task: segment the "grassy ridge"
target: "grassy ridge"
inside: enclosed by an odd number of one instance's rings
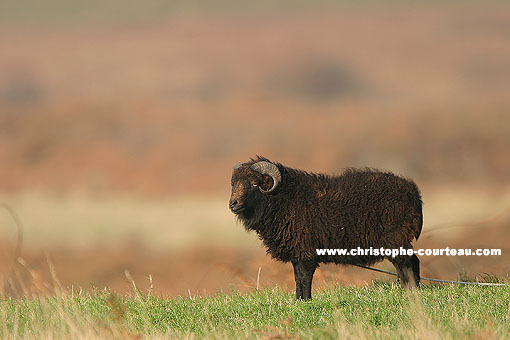
[[[510,338],[510,286],[500,287],[426,286],[415,294],[389,284],[377,284],[372,287],[359,288],[339,286],[315,293],[313,300],[308,302],[296,302],[292,293],[282,291],[278,289],[268,289],[248,294],[220,294],[208,297],[166,299],[152,296],[121,296],[110,292],[66,294],[60,296],[18,299],[3,298],[0,307],[0,338],[28,338],[53,339],[65,337],[80,338],[216,338],[280,339],[289,338],[311,339],[320,338],[376,338],[390,339],[413,338],[427,339],[440,338]]]

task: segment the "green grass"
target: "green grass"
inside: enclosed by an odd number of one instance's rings
[[[276,289],[267,289],[247,294],[221,294],[205,297],[183,297],[171,299],[139,294],[135,296],[120,296],[112,292],[74,293],[68,292],[54,297],[18,298],[2,298],[0,307],[0,338],[45,339],[75,338],[79,339],[114,338],[145,338],[270,339],[329,339],[358,338],[405,339],[510,338],[510,287],[438,286],[425,286],[416,292],[406,291],[395,285],[378,283],[370,287],[349,287],[339,286],[316,292],[312,301],[296,302],[292,293]]]

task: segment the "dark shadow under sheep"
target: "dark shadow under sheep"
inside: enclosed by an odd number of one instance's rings
[[[301,299],[310,299],[313,274],[320,263],[330,263],[360,265],[370,265],[387,258],[396,268],[400,282],[404,286],[415,287],[419,285],[419,258],[415,255],[379,256],[318,255],[316,249],[378,249],[382,247],[386,249],[412,249],[412,242],[419,237],[422,227],[422,203],[420,191],[414,182],[391,173],[370,169],[348,169],[338,176],[311,173],[287,167],[264,158],[259,157],[246,163],[235,165],[232,174],[232,190],[229,206],[247,230],[254,230],[265,245],[269,254],[276,260],[293,263],[296,285],[296,298]]]

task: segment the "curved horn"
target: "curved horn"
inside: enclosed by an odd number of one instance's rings
[[[268,190],[264,190],[260,188],[261,192],[266,193],[272,192],[279,184],[281,181],[281,176],[280,172],[278,168],[275,164],[265,161],[260,161],[250,166],[250,170],[251,169],[260,173],[263,174],[271,176],[273,180],[273,184],[272,188]]]

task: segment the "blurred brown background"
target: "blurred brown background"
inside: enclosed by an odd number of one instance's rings
[[[0,200],[16,210],[24,225],[22,255],[36,277],[30,277],[22,266],[16,266],[17,275],[27,280],[51,281],[48,266],[52,262],[63,286],[108,287],[124,293],[131,289],[123,271],[128,270],[141,290],[148,287],[151,274],[156,292],[167,295],[213,293],[219,290],[252,289],[260,267],[260,285],[293,287],[292,266],[279,264],[267,257],[256,235],[244,232],[227,208],[232,164],[258,154],[291,166],[319,172],[337,173],[347,166],[373,166],[412,176],[423,191],[425,230],[416,247],[504,248],[502,257],[463,258],[435,257],[423,258],[423,275],[446,278],[487,273],[506,275],[509,269],[510,199],[510,5],[501,1],[406,2],[402,1],[308,1],[258,2],[221,0],[215,3],[176,1],[51,1],[2,2],[0,6]],[[16,228],[7,211],[0,211],[0,269],[4,290],[9,288],[16,245]],[[322,266],[314,280],[316,288],[336,282],[356,285],[375,278],[393,279],[353,268]]]

